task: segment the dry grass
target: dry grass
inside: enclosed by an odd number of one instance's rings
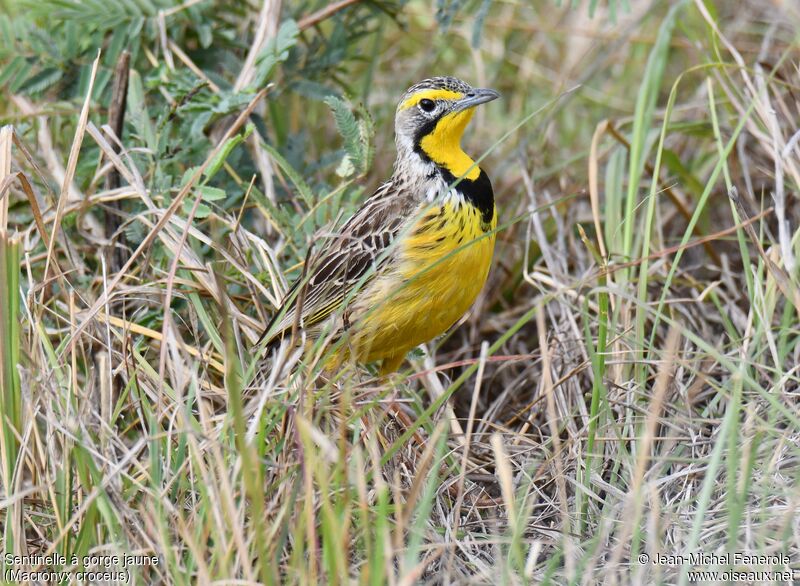
[[[800,327],[800,280],[797,269],[800,171],[797,12],[788,4],[708,7],[698,0],[668,7],[635,3],[613,23],[605,13],[590,19],[583,10],[497,2],[485,17],[483,46],[464,59],[474,22],[462,14],[429,54],[419,56],[419,44],[437,29],[423,3],[406,7],[407,31],[382,30],[373,72],[354,62],[352,78],[368,80],[379,131],[370,186],[388,172],[393,157],[388,132],[392,103],[410,81],[443,70],[502,90],[506,105],[481,114],[471,144],[494,145],[486,158],[502,210],[496,264],[485,291],[459,328],[412,356],[400,376],[385,381],[366,368],[346,364],[339,373],[323,373],[325,344],[264,358],[252,347],[305,255],[270,208],[270,201],[292,209],[296,226],[317,224],[322,209],[353,189],[349,183],[317,193],[273,158],[258,128],[237,149],[247,149],[259,173],[252,181],[221,160],[254,113],[263,116],[272,86],[254,95],[237,116],[218,122],[213,147],[179,190],[159,193],[135,149],[137,137],[119,138],[94,113],[91,92],[73,113],[69,140],[40,105],[14,95],[0,114],[15,122],[0,131],[0,314],[3,545],[8,554],[138,554],[157,555],[159,564],[128,567],[136,583],[477,583],[688,583],[691,569],[716,569],[710,565],[639,563],[639,555],[741,552],[788,555],[788,567],[800,577]],[[112,200],[126,202],[124,226],[139,225],[143,235],[116,270],[107,259],[112,245],[99,220]],[[197,218],[201,189],[216,172],[236,179],[247,196],[236,210],[214,207],[209,218]],[[267,2],[245,27],[249,56],[278,30],[280,15]],[[165,33],[158,59],[202,72]],[[323,26],[345,2],[308,13],[300,28]],[[310,124],[296,98],[280,93],[292,126]],[[90,181],[74,179],[89,150],[103,155]],[[232,79],[241,88],[254,76],[254,57]],[[119,173],[120,188],[99,188],[108,173]],[[331,130],[310,147],[324,154]],[[30,210],[30,223],[15,221],[21,207]],[[297,195],[291,203],[275,196],[281,190]]]

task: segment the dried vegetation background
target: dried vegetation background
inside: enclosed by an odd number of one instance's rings
[[[642,563],[642,555],[739,552],[787,555],[790,563],[749,569],[800,572],[800,328],[800,205],[800,11],[792,1],[478,2],[260,2],[67,0],[22,3],[0,0],[0,440],[0,513],[4,554],[137,554],[157,555],[159,564],[128,568],[135,583],[370,584],[689,583],[693,569],[731,569]],[[484,293],[458,328],[410,356],[400,375],[386,381],[364,366],[323,373],[325,344],[264,359],[254,345],[289,282],[300,274],[308,245],[349,213],[392,171],[392,116],[398,95],[416,80],[438,74],[455,75],[504,94],[477,116],[466,142],[492,176],[501,216],[495,265]]]

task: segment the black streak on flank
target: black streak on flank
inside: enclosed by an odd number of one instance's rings
[[[413,235],[418,236],[423,234],[428,230],[430,226],[427,222],[420,222],[414,232]]]

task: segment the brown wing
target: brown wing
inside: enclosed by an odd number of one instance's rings
[[[415,200],[398,192],[397,185],[392,181],[383,184],[343,226],[337,234],[324,240],[321,244],[324,248],[309,261],[309,269],[304,276],[293,283],[284,299],[280,308],[266,329],[264,336],[272,344],[283,338],[291,329],[296,320],[298,304],[301,308],[299,325],[306,330],[313,330],[350,300],[359,286],[363,287],[390,258],[392,244],[416,205]]]

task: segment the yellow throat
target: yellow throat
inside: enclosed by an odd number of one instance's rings
[[[477,180],[480,174],[480,169],[473,159],[466,154],[461,147],[461,139],[466,128],[474,113],[473,107],[445,115],[438,121],[433,131],[422,138],[420,142],[420,147],[433,162],[449,171],[456,178],[464,177],[473,181]]]

